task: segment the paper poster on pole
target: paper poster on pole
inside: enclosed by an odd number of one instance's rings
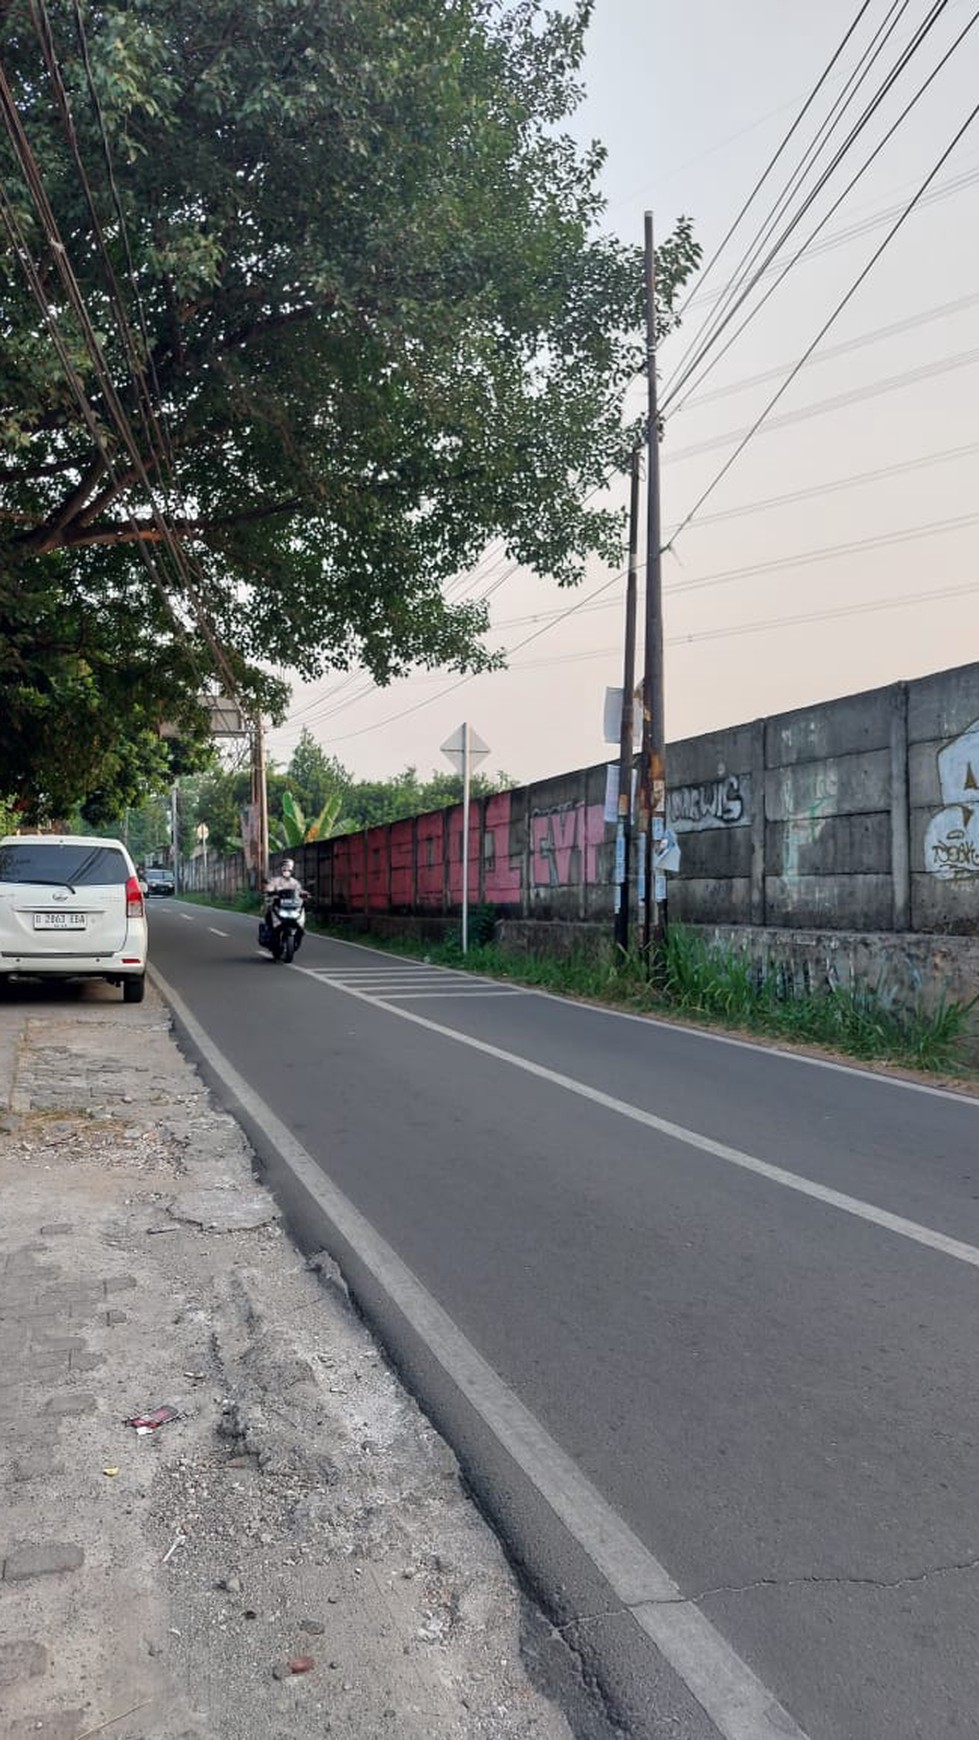
[[[619,762],[606,763],[606,782],[604,806],[604,821],[611,826],[618,821],[619,771]],[[635,819],[637,787],[637,771],[634,767],[632,771],[631,792],[631,817]]]
[[[606,687],[603,712],[603,740],[607,743],[619,743],[621,739],[623,692],[622,687]],[[642,728],[642,710],[638,699],[634,697],[633,710],[633,747],[638,751],[641,742]]]
[[[680,870],[681,855],[679,843],[673,829],[666,827],[655,841],[654,848],[654,862],[657,873],[676,873]],[[658,818],[654,818],[654,831],[655,823]]]

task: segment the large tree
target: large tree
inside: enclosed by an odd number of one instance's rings
[[[575,102],[589,0],[561,15],[532,0],[11,0],[0,23],[6,126],[0,129],[0,210],[12,244],[0,251],[0,628],[19,711],[0,731],[6,782],[35,804],[52,801],[51,758],[81,716],[80,742],[102,742],[85,728],[138,696],[138,735],[169,713],[191,733],[203,724],[192,702],[210,676],[275,705],[269,665],[312,677],[357,658],[381,683],[418,663],[472,669],[488,661],[481,604],[446,602],[445,584],[499,538],[509,557],[571,584],[589,552],[616,549],[618,532],[597,487],[622,455],[621,392],[637,364],[642,279],[638,254],[598,231],[600,149],[578,150],[562,129]],[[698,253],[684,222],[660,253],[661,321]],[[74,784],[99,785],[103,762],[76,752]]]

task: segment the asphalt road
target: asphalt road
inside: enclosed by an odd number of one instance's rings
[[[638,1735],[745,1740],[799,1732],[813,1740],[925,1740],[979,1734],[979,1411],[976,1350],[979,1289],[979,1102],[487,983],[311,935],[291,969],[257,951],[254,920],[178,902],[151,904],[150,958],[219,1050],[394,1252],[541,1429],[542,1461],[580,1475],[586,1500],[568,1499],[562,1521],[471,1410],[409,1331],[396,1351],[437,1421],[451,1433],[488,1506],[586,1664],[605,1674],[614,1716]],[[673,1583],[631,1604],[627,1571],[607,1585],[586,1549],[592,1492]],[[777,1702],[764,1721],[734,1678],[712,1704],[702,1688],[728,1672],[709,1651],[713,1632]],[[658,1602],[669,1623],[678,1612],[710,1623],[660,1658],[632,1620]],[[402,1313],[372,1301],[391,1342],[400,1343]]]

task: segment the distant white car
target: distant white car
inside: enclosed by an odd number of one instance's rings
[[[99,977],[121,987],[127,1004],[143,1001],[147,955],[147,925],[143,895],[132,859],[121,840],[86,836],[21,834],[0,839],[0,977],[16,975],[66,978]]]

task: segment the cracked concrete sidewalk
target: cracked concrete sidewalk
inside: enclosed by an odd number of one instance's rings
[[[0,1007],[0,1502],[0,1740],[205,1740],[300,1740],[311,1734],[406,1740],[570,1740],[564,1715],[533,1686],[521,1597],[494,1538],[462,1491],[454,1459],[402,1389],[355,1312],[329,1259],[306,1263],[279,1223],[274,1203],[253,1177],[248,1148],[235,1122],[217,1110],[172,1038],[167,1011],[152,989],[141,1007],[124,1006],[106,986],[7,990]],[[163,1406],[177,1417],[141,1435],[126,1420]]]

